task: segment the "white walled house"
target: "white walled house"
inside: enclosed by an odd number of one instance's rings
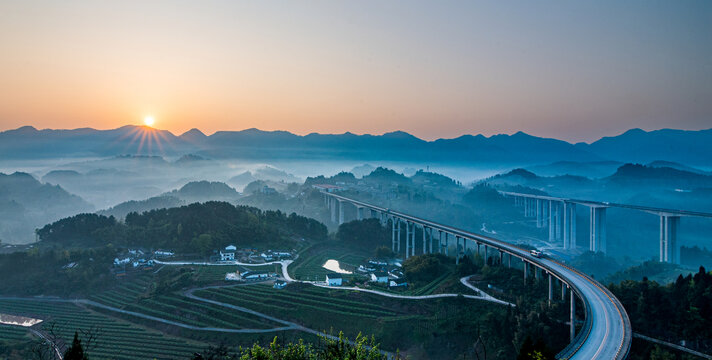
[[[335,273],[331,274],[327,274],[326,277],[326,282],[328,286],[341,286],[343,282],[343,278],[341,274],[338,274]]]
[[[379,283],[382,283],[387,284],[389,280],[388,274],[385,272],[375,272],[371,274],[371,281]]]
[[[220,254],[220,260],[223,261],[234,261],[235,259],[235,252],[226,250],[224,251],[221,250],[219,254]]]

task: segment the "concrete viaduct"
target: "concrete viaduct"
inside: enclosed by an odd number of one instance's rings
[[[513,198],[516,205],[523,208],[525,217],[535,218],[537,227],[549,227],[549,242],[563,242],[563,249],[575,249],[577,244],[576,231],[576,217],[577,205],[588,207],[590,212],[589,241],[589,250],[595,252],[607,252],[606,227],[606,208],[620,208],[646,212],[659,216],[660,220],[659,255],[659,261],[680,264],[679,246],[677,240],[677,231],[679,227],[681,217],[699,217],[712,218],[712,214],[700,212],[659,208],[651,207],[555,197],[502,191],[498,192],[506,197]]]
[[[444,253],[449,256],[455,256],[456,264],[467,249],[469,244],[487,260],[489,256],[495,256],[501,265],[511,267],[520,263],[524,272],[524,281],[533,276],[538,279],[545,276],[548,280],[548,297],[550,302],[554,300],[555,287],[560,288],[562,301],[568,297],[570,312],[570,344],[557,355],[557,359],[625,359],[630,349],[632,334],[629,318],[622,305],[611,292],[590,277],[566,265],[551,259],[532,256],[529,251],[508,243],[413,216],[327,192],[323,192],[326,204],[330,210],[332,223],[344,223],[344,206],[355,206],[357,219],[378,218],[385,226],[390,221],[392,228],[392,249],[396,252],[401,253],[402,233],[401,227],[405,226],[405,258],[416,255],[416,227],[422,230],[422,253]],[[576,296],[580,299],[584,309],[585,317],[582,327],[576,333]],[[455,254],[449,254],[451,240],[455,241]],[[571,211],[568,207],[561,212]]]

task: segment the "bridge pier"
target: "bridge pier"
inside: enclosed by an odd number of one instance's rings
[[[456,243],[455,245],[455,249],[456,255],[455,253],[456,261],[456,265],[460,264],[459,263],[460,253],[460,245],[459,247],[460,237],[456,235],[455,236]]]
[[[344,205],[342,201],[340,200],[338,201],[339,205],[339,220],[338,224],[340,225],[344,223]]]
[[[679,248],[677,244],[677,230],[679,226],[680,218],[681,217],[662,213],[664,214],[660,214],[660,262],[665,262],[679,264],[680,260]]]
[[[565,298],[567,290],[568,285],[567,285],[563,282],[561,282],[561,301],[565,301]]]
[[[593,252],[606,252],[606,207],[596,206],[592,206],[590,209],[590,250]]]
[[[508,254],[508,268],[511,268],[512,266],[512,255],[510,254]]]
[[[412,223],[411,240],[411,256],[415,256],[415,247],[416,239],[415,241],[416,229],[416,224],[414,223]]]
[[[536,227],[538,228],[542,228],[543,226],[543,202],[542,200],[537,198],[536,201]]]
[[[393,218],[391,224],[392,222],[392,250],[395,254],[396,250],[396,218]]]
[[[575,295],[574,291],[570,291],[570,340],[572,343],[574,339],[576,334],[575,323]]]
[[[438,230],[439,235],[439,239],[438,250],[439,254],[442,254],[443,252],[443,240],[442,242],[443,235],[442,237],[443,233],[441,230]]]
[[[576,249],[577,245],[576,225],[577,223],[577,205],[574,203],[570,203],[570,215],[569,236],[569,244],[571,249]]]
[[[570,247],[569,238],[570,232],[568,231],[570,224],[569,204],[565,201],[563,203],[563,248],[565,249],[569,249]]]
[[[356,207],[357,213],[357,220],[359,220],[359,221],[364,219],[364,208],[362,207]]]
[[[396,244],[397,248],[397,253],[400,254],[401,248],[401,222],[400,218],[396,218],[397,220],[397,240]]]
[[[503,264],[503,260],[504,252],[500,250],[499,253],[499,265],[502,266]]]
[[[548,304],[551,305],[553,298],[553,277],[550,272],[548,275]]]
[[[424,226],[422,227],[423,239],[423,254],[427,254],[427,246],[426,231],[426,227]]]
[[[330,206],[329,206],[331,213],[331,221],[332,223],[336,223],[336,201],[334,198],[330,198],[330,202],[329,200]]]
[[[410,241],[411,233],[410,235],[411,224],[410,222],[406,222],[406,236],[405,255],[405,259],[408,259],[410,255]]]
[[[563,203],[563,249],[576,249],[576,204],[565,201]]]
[[[523,263],[524,278],[525,284],[528,278],[528,262],[522,259]]]
[[[485,243],[484,248],[484,264],[487,264],[488,258],[488,247]]]
[[[550,200],[548,200],[548,205],[549,209],[548,218],[549,241],[550,243],[554,243],[556,240],[555,232],[555,228],[554,209],[554,202]]]
[[[557,242],[562,239],[562,214],[561,207],[562,207],[561,203],[557,202],[555,204],[555,237]]]
[[[449,256],[449,252],[450,254],[449,247],[449,233],[445,232],[445,248],[446,256],[450,257]]]
[[[429,245],[430,245],[429,253],[433,254],[433,245],[434,241],[433,234],[433,229],[431,228],[429,228],[429,237],[430,241]]]

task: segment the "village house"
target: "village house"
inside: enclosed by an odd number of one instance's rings
[[[391,279],[389,282],[389,287],[407,287],[407,282],[405,279],[401,278],[397,279]]]
[[[333,273],[331,273],[326,275],[326,282],[328,286],[341,286],[343,282],[343,279],[341,274]]]
[[[235,259],[235,255],[236,247],[232,245],[228,246],[219,252],[220,256],[220,261],[234,261]]]
[[[154,256],[158,258],[161,257],[171,257],[175,255],[175,253],[171,251],[165,250],[157,250],[154,252]]]
[[[378,271],[380,272],[375,272],[371,274],[371,281],[374,282],[380,283],[387,284],[389,279],[387,274],[386,272]]]
[[[246,272],[241,274],[242,279],[245,280],[260,280],[267,279],[272,277],[276,277],[276,273],[271,273],[267,271],[248,271]]]

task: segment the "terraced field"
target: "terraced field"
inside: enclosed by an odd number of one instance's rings
[[[205,290],[195,293],[199,295],[202,291],[218,295],[230,300],[230,304],[236,302],[264,307],[270,307],[277,309],[302,308],[348,315],[352,315],[375,318],[399,315],[392,310],[376,305],[343,299],[325,297],[325,292],[316,287],[311,287],[303,289],[298,293],[277,290],[265,285],[253,285],[251,286],[242,286]]]
[[[65,342],[71,342],[74,332],[80,330],[98,329],[98,336],[94,346],[87,351],[91,359],[114,359],[118,360],[141,359],[177,359],[188,358],[193,353],[203,349],[208,345],[166,335],[154,331],[68,303],[44,301],[10,300],[0,300],[0,311],[15,314],[45,319],[40,327],[45,330],[49,330],[52,325],[56,334]]]
[[[241,268],[240,266],[193,266],[197,273],[194,276],[194,280],[199,283],[214,283],[225,279],[225,273],[234,272]],[[272,271],[281,272],[278,265],[262,265],[258,266],[241,267],[246,268],[252,271]]]
[[[152,274],[144,273],[132,278],[123,279],[123,282],[114,289],[106,291],[90,296],[90,299],[107,305],[118,307],[122,307],[124,304],[136,302],[140,298],[146,296],[152,280]]]
[[[16,326],[12,325],[0,324],[0,343],[10,344],[22,342],[30,340],[29,333],[28,329],[26,327]]]
[[[421,319],[421,315],[411,315],[410,310],[401,301],[370,294],[324,289],[304,284],[297,284],[297,288],[277,290],[265,285],[240,286],[196,291],[193,295],[229,304],[241,306],[282,319],[292,321],[313,329],[329,332],[344,331],[348,336],[353,337],[360,332],[371,334],[399,326],[403,331],[408,327],[407,323],[416,318]]]
[[[283,326],[281,325],[250,314],[232,310],[219,306],[195,300],[190,299],[178,294],[171,294],[143,300],[139,302],[130,304],[125,304],[124,309],[179,322],[194,326],[203,327],[215,327],[235,329],[267,329]]]
[[[190,299],[179,294],[173,293],[157,296],[150,296],[147,290],[150,285],[151,277],[143,277],[126,282],[116,289],[94,295],[90,299],[100,303],[122,309],[199,327],[211,327],[237,329],[267,329],[283,326],[253,315]],[[220,268],[216,270],[205,270],[204,276],[213,276],[227,272],[228,266],[203,266],[199,268]],[[275,266],[269,266],[272,270]]]

